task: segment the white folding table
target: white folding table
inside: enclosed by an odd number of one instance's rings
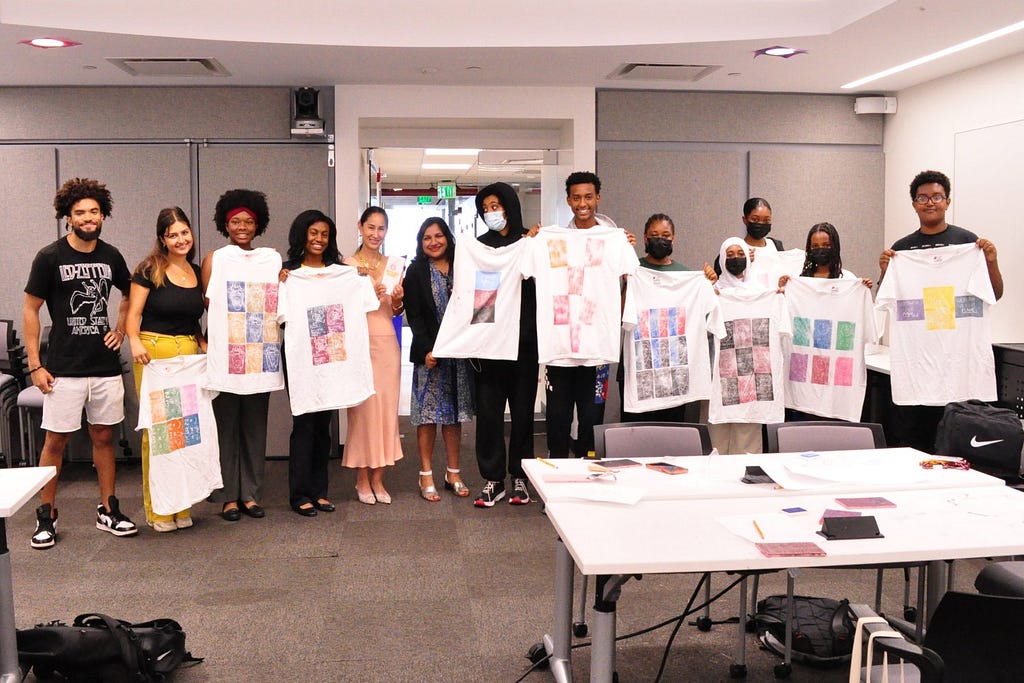
[[[56,469],[50,465],[46,467],[12,468],[0,470],[0,683],[21,683],[21,674],[18,662],[11,565],[9,551],[6,540],[6,519],[14,514],[42,488],[56,474]]]

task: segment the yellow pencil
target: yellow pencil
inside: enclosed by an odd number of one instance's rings
[[[550,461],[550,460],[540,457],[536,457],[536,460],[540,461],[540,462],[553,468],[557,469],[557,465]]]
[[[758,524],[756,520],[752,520],[753,525],[759,536],[763,541],[765,537],[765,536],[762,530]]]

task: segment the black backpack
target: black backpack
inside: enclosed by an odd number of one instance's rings
[[[185,633],[175,620],[161,619],[133,624],[101,614],[84,614],[76,617],[71,627],[56,621],[17,631],[18,656],[21,666],[33,669],[37,679],[71,681],[78,683],[158,683],[165,680],[165,675],[185,662],[197,663],[203,661],[193,657],[185,648]]]
[[[826,667],[850,662],[855,628],[849,615],[848,600],[801,596],[793,596],[794,606],[792,652],[792,661]],[[773,595],[759,601],[753,618],[760,639],[767,650],[784,657],[785,639],[785,626],[787,599],[785,595]]]
[[[973,468],[1012,483],[1019,483],[1024,432],[1019,418],[1013,410],[995,407],[978,400],[971,400],[948,404],[938,425],[935,444],[936,454],[966,458]]]

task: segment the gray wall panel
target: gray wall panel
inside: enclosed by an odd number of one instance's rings
[[[860,276],[876,280],[878,273],[878,257],[883,245],[884,156],[881,152],[813,150],[754,151],[750,155],[750,195],[766,197],[773,207],[773,236],[784,240],[786,248],[802,248],[805,244],[807,233],[812,225],[819,222],[829,222],[836,226],[841,237],[843,266]]]
[[[0,88],[0,139],[15,140],[41,139],[52,140],[216,138],[290,138],[291,97],[289,88],[220,87],[50,88],[14,88]],[[334,97],[321,90],[321,110]]]
[[[744,200],[745,184],[743,174],[745,155],[739,152],[598,150],[598,172],[602,181],[601,210],[638,237],[638,253],[642,254],[642,230],[647,217],[654,213],[666,213],[672,218],[677,230],[673,258],[691,268],[701,267],[705,261],[712,262],[723,240],[739,232],[741,207]]]
[[[763,143],[882,144],[883,117],[853,114],[853,96],[750,93],[729,93],[610,90],[597,93],[597,139],[603,141],[747,142]]]
[[[58,237],[58,224],[54,217],[53,200],[55,189],[55,157],[53,148],[46,146],[21,147],[0,146],[0,206],[4,206],[4,217],[0,227],[3,247],[0,251],[0,285],[4,294],[0,317],[14,320],[21,339],[23,293],[32,260],[39,249]],[[44,307],[42,314],[45,322],[49,320]]]

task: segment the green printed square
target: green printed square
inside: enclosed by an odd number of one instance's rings
[[[166,416],[167,420],[183,417],[180,389],[176,387],[164,389],[164,397],[166,409]]]
[[[836,344],[834,349],[842,351],[852,351],[854,348],[856,324],[848,321],[837,321]]]
[[[170,440],[166,422],[152,425],[149,432],[150,450],[150,455],[164,455],[171,452]]]
[[[794,317],[793,322],[793,330],[792,341],[795,346],[811,346],[811,320],[808,318],[798,317]]]

